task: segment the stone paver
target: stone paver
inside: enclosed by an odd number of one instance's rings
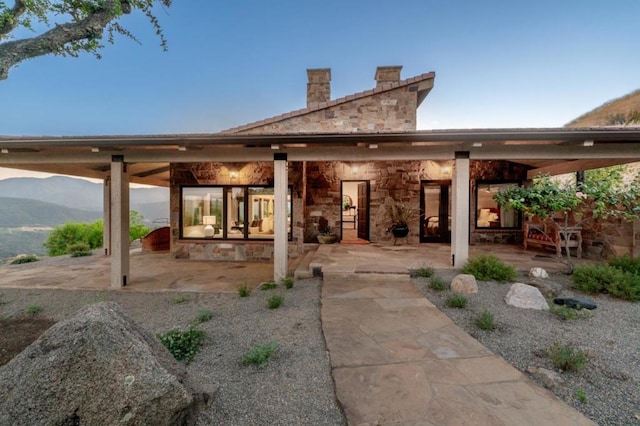
[[[322,297],[322,325],[330,355],[337,396],[351,425],[594,425],[591,421],[546,390],[527,379],[524,375],[501,358],[496,356],[458,327],[411,285],[407,276],[391,279],[388,272],[377,275],[355,273],[357,266],[352,266],[353,274],[346,274],[344,265],[324,273]],[[394,268],[380,268],[384,271]]]

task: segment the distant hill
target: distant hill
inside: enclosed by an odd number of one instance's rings
[[[79,222],[92,222],[102,217],[101,212],[91,212],[67,207],[56,204],[34,200],[4,197],[0,197],[0,227],[42,226],[54,226],[63,224],[68,221]]]
[[[0,197],[20,198],[52,203],[75,209],[102,213],[103,205],[103,185],[82,179],[60,176],[55,176],[47,178],[12,178],[0,180]],[[169,218],[169,188],[159,188],[130,188],[130,201],[131,209],[138,211],[149,223],[157,218]],[[0,220],[3,219],[4,213],[0,213]]]
[[[609,101],[577,118],[564,126],[566,127],[590,127],[627,125],[640,126],[640,89],[623,96]]]

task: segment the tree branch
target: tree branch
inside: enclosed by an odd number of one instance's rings
[[[7,35],[13,31],[19,24],[19,18],[26,12],[26,7],[22,0],[16,0],[14,6],[11,10],[9,14],[10,16],[6,19],[0,25],[0,39],[4,38]]]
[[[131,12],[129,1],[109,0],[104,2],[104,7],[78,21],[57,25],[50,30],[36,37],[8,42],[0,44],[0,80],[6,79],[11,68],[23,61],[31,58],[53,53],[58,54],[65,52],[64,47],[70,43],[95,40],[101,39],[105,27],[119,15],[116,11],[126,14]],[[16,5],[22,1],[18,0]]]

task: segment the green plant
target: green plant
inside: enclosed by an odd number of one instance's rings
[[[189,296],[184,294],[181,294],[181,295],[171,298],[170,301],[171,304],[181,304],[186,302],[190,300]]]
[[[589,402],[588,401],[588,399],[584,391],[582,390],[577,390],[576,393],[576,397],[583,403]]]
[[[25,312],[30,315],[35,315],[41,312],[43,308],[41,306],[37,305],[33,305],[29,304],[31,305],[27,305],[25,309]]]
[[[416,269],[414,273],[415,277],[420,277],[427,278],[432,276],[434,272],[433,268],[425,266]]]
[[[267,301],[267,305],[269,309],[276,309],[280,307],[284,300],[284,296],[283,296],[275,294],[271,296],[270,296]]]
[[[418,210],[404,203],[393,200],[387,207],[387,215],[391,222],[395,225],[406,225],[418,216]]]
[[[78,242],[67,247],[67,252],[71,254],[71,257],[77,257],[88,256],[92,254],[91,249],[88,243],[82,242]]]
[[[250,296],[251,292],[251,290],[245,283],[238,288],[238,293],[240,297],[246,297]]]
[[[487,331],[491,331],[495,329],[494,315],[485,308],[482,313],[476,318],[475,323],[477,327],[483,330]]]
[[[211,320],[213,316],[213,312],[211,310],[201,309],[203,310],[199,310],[196,316],[195,321],[196,324],[200,324]]]
[[[513,266],[507,265],[501,260],[494,255],[480,255],[469,259],[462,270],[462,274],[472,274],[477,280],[484,281],[494,280],[498,282],[502,283],[514,280],[517,276],[517,272]]]
[[[27,255],[25,256],[21,256],[13,260],[10,264],[13,265],[29,263],[38,261],[40,259],[35,255]]]
[[[580,265],[575,268],[573,275],[573,287],[586,293],[608,293],[613,296],[627,300],[634,301],[640,300],[640,275],[629,272],[609,265],[597,264],[590,265]]]
[[[267,281],[269,282],[264,282],[261,286],[261,290],[265,291],[277,288],[277,283],[276,283],[273,281]]]
[[[458,294],[454,294],[448,296],[445,301],[446,305],[451,308],[456,308],[460,309],[465,308],[465,307],[467,303],[467,298],[462,295]]]
[[[191,362],[200,349],[204,341],[205,335],[204,331],[191,326],[187,330],[175,329],[156,335],[162,343],[169,351],[173,355],[175,359],[180,361],[184,360],[187,364]]]
[[[577,310],[564,305],[559,305],[551,304],[549,311],[551,313],[563,320],[571,320],[581,318],[587,318],[592,316],[591,311],[583,309],[584,310]]]
[[[563,371],[577,371],[583,368],[588,359],[587,353],[581,350],[575,348],[569,345],[555,343],[548,349],[548,354],[554,366]]]
[[[271,357],[276,351],[278,347],[277,343],[278,342],[274,341],[267,345],[260,345],[256,346],[249,351],[243,356],[242,361],[242,365],[247,365],[254,364],[259,368],[263,368],[268,362]]]
[[[640,258],[633,258],[627,254],[623,256],[615,257],[609,260],[609,265],[620,270],[631,273],[636,275],[640,275]]]
[[[440,291],[444,290],[446,288],[446,284],[443,278],[442,278],[438,276],[433,276],[430,281],[429,286],[431,288],[435,290]]]
[[[288,276],[283,279],[282,282],[286,288],[286,289],[290,289],[293,288],[294,284],[294,278]]]

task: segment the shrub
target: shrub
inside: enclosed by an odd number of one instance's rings
[[[180,361],[184,360],[187,364],[191,362],[200,349],[204,341],[205,333],[204,331],[190,326],[187,330],[175,329],[157,335],[164,346],[168,349],[175,359]]]
[[[414,273],[415,277],[420,277],[427,278],[432,276],[434,272],[433,268],[424,266],[425,267],[418,268]]]
[[[623,255],[625,256],[615,257],[609,261],[609,265],[620,270],[631,273],[636,275],[640,275],[640,258],[633,258],[628,255]]]
[[[485,308],[482,313],[476,318],[475,323],[477,327],[483,330],[488,331],[493,331],[495,328],[494,315]]]
[[[632,301],[636,301],[640,300],[640,275],[635,274],[609,265],[595,264],[597,265],[580,265],[575,268],[573,276],[573,287],[586,293],[595,293],[599,292],[608,293],[615,297]]]
[[[25,309],[25,312],[30,315],[35,315],[41,312],[43,308],[41,306],[37,305],[27,305]]]
[[[282,281],[282,282],[286,288],[287,289],[291,289],[294,285],[294,278],[292,277],[285,277]]]
[[[276,351],[278,346],[276,341],[274,341],[267,345],[258,345],[253,348],[243,356],[242,360],[242,364],[247,365],[254,364],[259,368],[263,368],[268,362],[271,357]]]
[[[190,300],[189,296],[183,294],[178,296],[177,296],[170,299],[170,303],[173,304],[181,304],[186,302]]]
[[[494,280],[502,283],[514,280],[517,276],[517,272],[513,266],[507,265],[494,255],[480,255],[476,257],[469,259],[463,268],[461,273],[473,275],[477,280],[484,281]]]
[[[196,316],[195,321],[196,324],[200,324],[211,320],[213,316],[213,312],[211,310],[201,309]]]
[[[261,285],[261,290],[265,291],[277,288],[277,283],[276,283],[273,281],[269,281],[264,283]]]
[[[586,352],[576,349],[569,345],[555,343],[548,349],[548,354],[554,366],[563,371],[577,371],[584,367],[587,361],[588,357]]]
[[[250,296],[251,292],[251,290],[245,283],[238,288],[238,292],[240,297],[246,297]]]
[[[445,281],[439,276],[435,276],[431,278],[429,285],[429,287],[435,290],[440,291],[444,290],[446,287]]]
[[[22,256],[15,259],[9,264],[13,265],[22,264],[34,262],[38,261],[40,259],[35,255],[25,255],[27,256]]]
[[[275,294],[271,296],[270,296],[267,301],[267,305],[269,309],[276,309],[280,307],[284,300],[284,297],[280,295]]]
[[[460,309],[465,308],[465,307],[467,303],[467,299],[462,295],[458,294],[454,294],[447,297],[445,301],[446,305],[451,308],[456,308]]]
[[[577,390],[576,393],[576,397],[583,403],[589,402],[585,392],[582,390]]]
[[[87,243],[83,242],[79,242],[69,246],[66,251],[71,254],[71,257],[77,257],[88,256],[92,254],[90,246]]]
[[[578,310],[562,305],[555,305],[555,304],[550,307],[549,312],[553,314],[559,318],[563,320],[571,320],[579,318],[586,318],[591,317],[592,312],[584,309],[582,310]]]

